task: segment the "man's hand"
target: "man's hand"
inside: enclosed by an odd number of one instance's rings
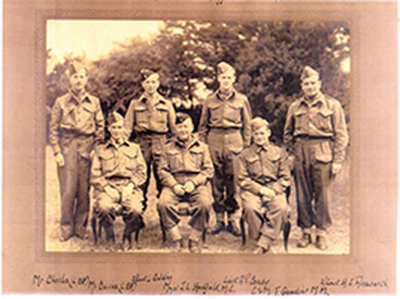
[[[180,184],[176,184],[173,188],[173,192],[177,195],[179,196],[183,196],[185,193],[184,186]]]
[[[56,154],[55,159],[57,164],[61,167],[63,167],[65,164],[64,157],[62,153],[60,152]]]
[[[118,191],[114,188],[109,185],[107,185],[104,189],[104,190],[110,197],[111,198],[115,201],[118,201],[120,195]]]
[[[134,188],[134,184],[131,182],[126,186],[124,188],[122,194],[122,201],[129,200],[130,197]]]
[[[192,193],[195,188],[195,186],[193,182],[192,181],[188,181],[188,183],[187,181],[183,187],[186,193],[190,194],[191,193]]]
[[[332,166],[331,170],[332,174],[332,176],[336,176],[341,170],[342,168],[342,164],[337,163],[333,163]]]
[[[262,187],[260,191],[260,194],[264,197],[262,198],[266,197],[270,199],[269,200],[273,199],[274,198],[276,194],[275,190],[272,189],[267,187]]]
[[[262,201],[262,203],[268,202],[272,200],[273,198],[263,195],[262,197],[261,195]]]

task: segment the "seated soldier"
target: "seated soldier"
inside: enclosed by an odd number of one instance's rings
[[[189,115],[182,113],[178,113],[176,120],[177,138],[174,139],[167,143],[164,153],[161,158],[159,169],[159,175],[163,187],[157,207],[160,217],[162,226],[166,230],[167,238],[172,242],[174,251],[179,252],[182,246],[182,238],[178,226],[180,219],[178,212],[178,204],[184,201],[188,202],[190,207],[189,209],[191,217],[189,224],[191,228],[189,239],[189,248],[192,253],[199,253],[201,250],[201,236],[208,222],[212,201],[211,188],[208,182],[213,176],[214,170],[208,147],[205,143],[201,142],[193,135],[193,122]]]
[[[125,226],[122,242],[122,247],[127,239],[129,242],[127,250],[131,248],[131,234],[136,231],[144,227],[142,212],[143,193],[140,188],[142,184],[146,181],[146,165],[139,146],[136,144],[125,140],[122,133],[123,132],[124,118],[116,112],[112,112],[108,119],[108,127],[111,137],[109,141],[102,145],[98,146],[95,150],[91,172],[91,183],[94,187],[94,212],[100,221],[100,226],[105,229],[108,246],[113,246],[115,242],[113,226],[113,222],[117,216],[122,215]]]
[[[258,241],[258,246],[254,253],[260,254],[269,252],[272,242],[276,239],[286,222],[289,209],[284,191],[290,183],[290,172],[287,161],[287,155],[285,151],[269,142],[269,138],[271,133],[268,122],[262,118],[256,117],[251,122],[251,127],[253,144],[242,152],[238,160],[238,181],[240,189],[240,196],[242,200],[244,220],[248,223],[248,227],[249,237]]]

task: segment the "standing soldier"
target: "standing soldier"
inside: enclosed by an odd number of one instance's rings
[[[175,111],[171,102],[167,100],[156,91],[160,87],[159,74],[152,70],[145,69],[141,70],[142,80],[142,86],[145,92],[137,99],[131,101],[125,116],[125,121],[124,126],[128,139],[133,131],[135,131],[135,142],[140,145],[143,155],[147,165],[147,179],[143,186],[144,198],[145,196],[144,208],[146,207],[148,186],[149,186],[151,166],[153,167],[153,171],[156,182],[157,190],[160,194],[162,185],[158,176],[157,170],[161,153],[166,142],[168,133],[175,133]]]
[[[137,144],[127,141],[123,134],[123,126],[124,120],[122,116],[113,111],[108,118],[108,130],[111,136],[110,140],[104,144],[96,147],[91,172],[91,183],[94,187],[94,198],[96,201],[94,205],[94,212],[96,216],[100,221],[100,226],[103,227],[106,233],[106,239],[113,244],[115,240],[113,226],[114,221],[117,216],[122,215],[125,223],[125,227],[123,235],[123,242],[129,240],[128,249],[132,247],[131,240],[131,233],[144,227],[142,206],[143,196],[142,190],[139,189],[146,180],[146,165],[139,147]]]
[[[199,141],[192,133],[194,127],[191,117],[184,113],[177,113],[177,138],[168,143],[160,163],[159,171],[159,175],[164,186],[157,206],[160,216],[161,224],[166,231],[168,237],[172,242],[174,251],[180,251],[182,244],[182,240],[178,225],[180,218],[178,212],[178,203],[185,201],[189,203],[191,218],[188,224],[192,227],[189,238],[189,250],[194,253],[199,253],[201,249],[200,243],[200,238],[208,223],[212,200],[211,189],[208,181],[213,177],[214,171],[207,144]]]
[[[87,93],[85,89],[88,78],[87,70],[78,62],[74,60],[69,66],[66,72],[70,82],[71,87],[68,93],[61,97],[57,98],[52,109],[51,118],[49,126],[49,139],[54,151],[55,159],[58,166],[58,175],[60,187],[61,199],[61,234],[60,241],[65,242],[74,235],[82,239],[85,237],[90,203],[89,198],[90,152],[91,153],[95,144],[104,140],[104,119],[100,104],[99,99]]]
[[[254,143],[250,147],[243,150],[238,159],[238,180],[240,188],[239,192],[243,207],[243,215],[244,219],[248,224],[249,237],[258,241],[258,246],[254,253],[261,254],[268,252],[273,242],[278,236],[283,227],[284,223],[287,221],[289,206],[284,192],[290,184],[290,170],[287,161],[287,152],[269,142],[269,138],[271,134],[268,122],[261,118],[257,117],[251,121],[252,136]]]
[[[214,209],[216,213],[217,222],[215,227],[211,228],[211,233],[216,234],[225,229],[225,211],[228,215],[228,225],[227,229],[236,236],[240,236],[240,229],[238,223],[240,216],[240,208],[239,203],[235,196],[236,186],[234,178],[234,164],[236,156],[241,152],[244,146],[249,146],[251,137],[250,127],[251,111],[248,99],[242,94],[236,91],[233,86],[236,79],[235,72],[232,66],[224,62],[220,62],[217,67],[217,74],[220,87],[216,92],[206,99],[204,104],[199,126],[199,136],[201,140],[205,140],[209,146],[212,160],[214,165],[215,173],[213,180]]]
[[[312,242],[311,233],[312,226],[316,225],[316,247],[322,250],[327,249],[326,230],[332,224],[328,207],[331,196],[331,184],[335,176],[341,170],[345,155],[345,149],[348,143],[348,136],[343,109],[339,102],[329,96],[322,94],[320,90],[321,84],[319,73],[307,65],[301,75],[301,86],[304,93],[303,97],[293,102],[289,108],[284,129],[284,141],[290,151],[294,156],[294,174],[296,189],[298,216],[298,225],[302,230],[302,236],[298,243],[298,247],[305,248]]]

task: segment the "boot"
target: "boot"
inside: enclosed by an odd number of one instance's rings
[[[191,253],[201,253],[201,243],[198,239],[197,241],[195,240],[189,239],[189,241],[188,246]]]
[[[311,236],[309,233],[303,233],[302,236],[299,241],[297,245],[297,247],[301,248],[305,248],[310,244],[312,243]]]
[[[229,221],[228,224],[227,230],[232,233],[235,237],[241,236],[241,231],[239,227],[235,221]]]
[[[210,229],[210,233],[213,234],[217,234],[226,229],[225,227],[225,223],[222,221],[217,221],[216,225],[211,228]]]

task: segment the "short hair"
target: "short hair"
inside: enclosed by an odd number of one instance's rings
[[[269,128],[269,122],[264,119],[260,117],[254,117],[256,118],[252,119],[250,123],[251,129],[253,131],[259,130],[261,128],[265,126],[268,130]]]
[[[179,111],[176,115],[176,119],[175,124],[180,124],[187,120],[188,119],[189,119],[193,122],[191,118],[188,114],[180,112]]]

